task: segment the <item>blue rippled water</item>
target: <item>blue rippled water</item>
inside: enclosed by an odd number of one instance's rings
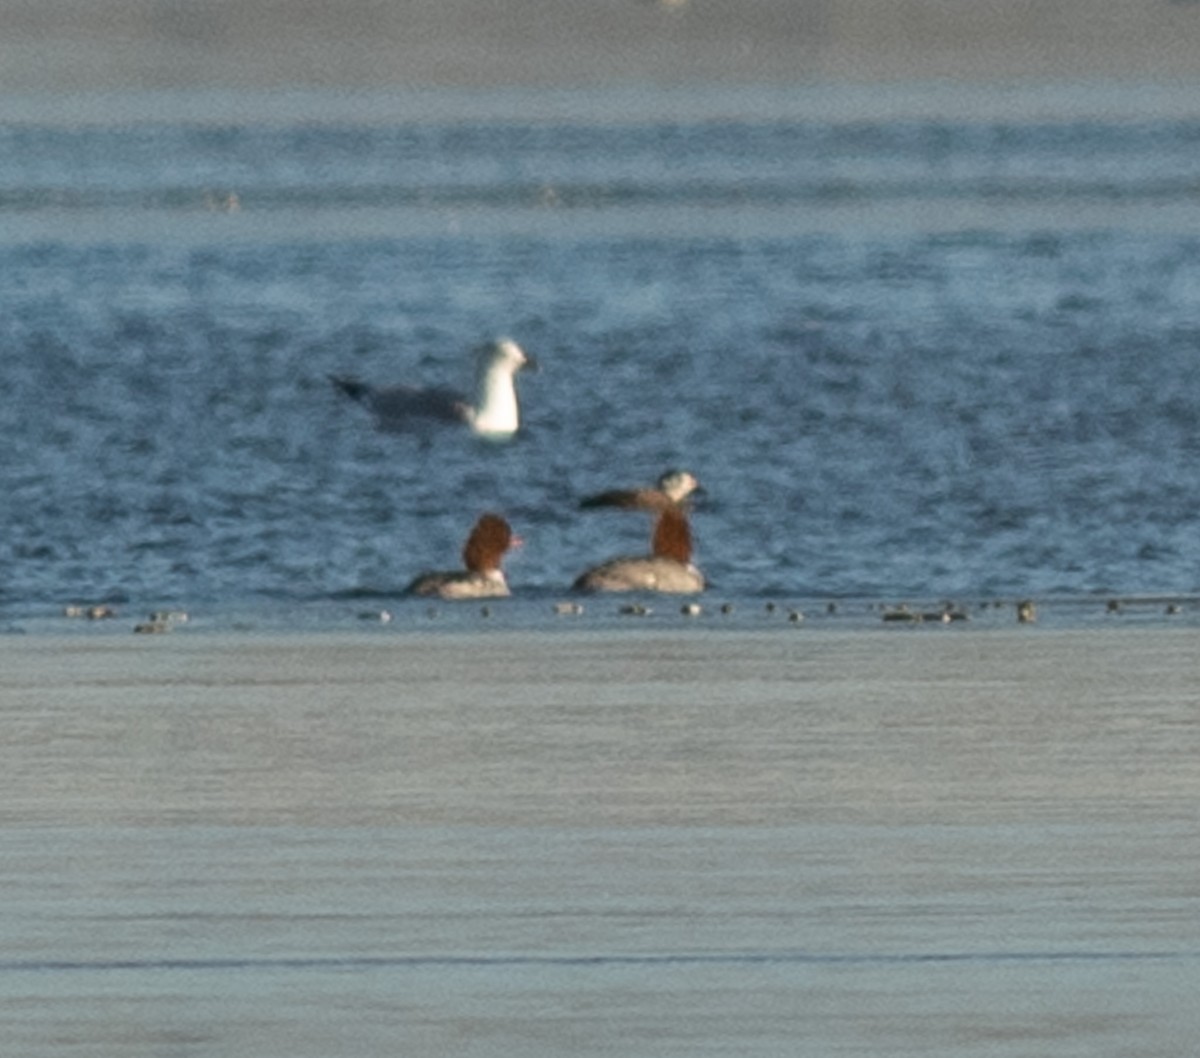
[[[711,494],[695,516],[699,564],[728,596],[863,597],[1198,592],[1197,463],[1200,456],[1200,123],[1176,121],[808,121],[792,119],[688,121],[158,124],[0,126],[0,514],[0,603],[12,615],[80,599],[223,606],[390,596],[418,570],[455,564],[463,533],[481,509],[504,509],[527,542],[508,567],[518,594],[557,594],[590,562],[645,547],[649,529],[639,517],[577,512],[580,495],[684,465],[702,477]],[[496,447],[453,432],[430,439],[380,434],[327,384],[332,371],[384,382],[416,378],[466,385],[470,347],[504,332],[539,356],[544,371],[521,379],[527,430],[514,444]]]

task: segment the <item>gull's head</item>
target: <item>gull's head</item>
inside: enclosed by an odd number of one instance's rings
[[[704,491],[697,478],[691,473],[685,470],[672,470],[665,473],[659,478],[658,487],[671,501],[678,503],[695,493],[703,493]]]
[[[538,365],[535,359],[524,351],[515,341],[509,338],[500,338],[485,348],[481,358],[481,365],[484,370],[500,369],[511,375],[523,370],[537,370]]]

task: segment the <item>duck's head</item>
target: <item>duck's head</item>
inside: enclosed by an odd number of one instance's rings
[[[672,502],[679,503],[694,494],[703,494],[704,490],[697,478],[690,471],[676,469],[667,472],[660,476],[658,483],[659,488]]]
[[[513,533],[510,525],[502,516],[492,513],[485,513],[477,520],[463,548],[462,556],[465,567],[471,573],[490,575],[498,573],[504,555],[511,547],[519,546],[520,540]]]

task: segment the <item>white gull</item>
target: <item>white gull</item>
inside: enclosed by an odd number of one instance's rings
[[[329,376],[339,391],[361,404],[374,415],[379,428],[391,432],[406,432],[428,422],[463,423],[475,433],[488,439],[503,440],[513,437],[520,425],[520,413],[514,378],[516,373],[524,368],[536,369],[536,361],[511,339],[501,338],[487,346],[478,356],[475,397],[473,404],[460,393],[446,388],[401,385],[378,387],[344,376]]]

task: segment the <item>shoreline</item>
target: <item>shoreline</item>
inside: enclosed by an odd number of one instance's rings
[[[1091,821],[1188,818],[1200,793],[1200,731],[1193,700],[1200,669],[1193,628],[1011,629],[962,634],[659,632],[387,636],[364,634],[136,637],[5,637],[0,640],[0,711],[11,733],[0,756],[7,787],[0,815],[12,824],[150,822],[277,825],[457,824],[562,826],[757,825],[850,821],[972,823],[1061,822],[1084,810]]]
[[[218,606],[199,601],[119,598],[73,599],[66,605],[8,603],[0,609],[0,642],[42,639],[109,639],[138,631],[158,631],[172,638],[227,636],[238,638],[332,636],[403,637],[409,635],[491,635],[539,636],[629,634],[868,635],[874,632],[923,631],[933,634],[981,634],[1009,629],[1079,631],[1192,628],[1200,624],[1200,594],[1172,593],[1013,596],[990,598],[963,596],[899,596],[888,599],[774,595],[750,597],[711,590],[700,597],[630,593],[588,595],[538,590],[498,599],[447,601],[378,593],[344,599],[240,600]],[[1022,603],[1032,604],[1032,621],[1021,620],[1017,610]],[[103,616],[91,620],[86,612],[94,606]]]
[[[1135,633],[1015,628],[973,634],[664,635],[214,636],[0,639],[4,851],[11,904],[1,985],[16,1006],[5,1035],[33,1058],[62,1058],[65,1038],[106,1057],[185,1046],[269,1058],[446,1053],[583,1054],[695,1055],[697,1044],[765,1058],[795,1054],[798,1038],[814,1053],[992,1055],[1000,1035],[1032,1055],[1069,1036],[1102,1053],[1185,1053],[1196,1032],[1186,979],[1197,958],[1195,807],[1200,788],[1194,628]],[[796,996],[820,999],[798,1019]]]
[[[666,85],[641,80],[621,84],[483,87],[418,85],[339,86],[281,85],[245,89],[219,84],[151,88],[123,85],[89,88],[19,86],[6,93],[4,125],[96,128],[162,124],[193,126],[365,126],[464,124],[582,124],[606,126],[722,122],[782,122],[832,124],[904,121],[949,121],[967,123],[1019,123],[1183,121],[1200,119],[1200,71],[1184,79],[1123,78],[1053,79],[998,78],[969,81],[931,78],[885,81],[869,79],[775,82],[753,78],[718,82],[698,80]]]
[[[470,0],[417,0],[399,7],[349,0],[334,10],[312,0],[252,0],[234,5],[217,0],[148,5],[138,0],[107,0],[102,8],[75,0],[15,0],[7,14],[5,38],[0,44],[0,90],[139,88],[156,90],[223,84],[246,90],[264,86],[309,85],[316,87],[564,85],[597,85],[646,81],[663,85],[705,80],[813,81],[947,79],[1194,78],[1200,76],[1200,12],[1194,4],[1155,0],[1135,5],[1123,0],[1066,0],[982,9],[938,0],[704,0],[670,4],[621,0],[551,9],[535,0],[506,0],[485,10]]]

